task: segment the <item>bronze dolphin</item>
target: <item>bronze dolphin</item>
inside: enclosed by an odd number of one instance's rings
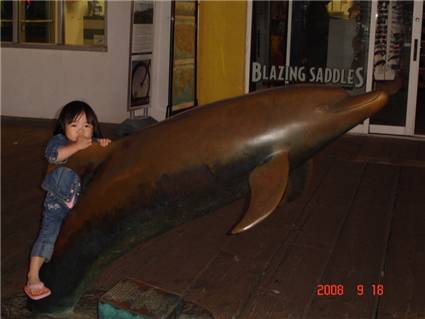
[[[180,114],[113,143],[108,149],[94,146],[73,156],[67,165],[77,171],[88,182],[78,204],[65,221],[60,233],[52,260],[42,268],[41,278],[52,291],[52,295],[39,301],[29,301],[30,308],[35,311],[51,313],[72,310],[87,286],[103,266],[138,243],[212,210],[222,204],[250,194],[249,207],[239,223],[233,228],[232,233],[239,233],[257,224],[273,212],[285,193],[290,173],[302,169],[305,162],[326,145],[382,108],[387,103],[387,95],[382,92],[374,92],[358,96],[350,96],[344,89],[327,86],[292,86],[265,90],[209,104]]]

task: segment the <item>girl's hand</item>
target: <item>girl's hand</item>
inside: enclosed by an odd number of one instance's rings
[[[83,150],[87,148],[92,145],[92,139],[90,138],[85,137],[81,135],[80,135],[77,137],[77,141],[75,142],[79,150]]]
[[[109,145],[110,143],[111,145],[111,140],[107,138],[101,138],[97,139],[97,140],[100,146],[105,147]]]

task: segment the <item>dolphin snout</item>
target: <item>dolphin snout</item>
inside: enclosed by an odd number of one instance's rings
[[[332,105],[320,105],[318,108],[319,111],[325,112],[329,112],[333,113],[359,110],[364,110],[371,115],[380,110],[386,104],[388,100],[388,96],[385,92],[381,91],[375,91],[369,93],[358,96],[350,96],[340,102],[336,103]]]

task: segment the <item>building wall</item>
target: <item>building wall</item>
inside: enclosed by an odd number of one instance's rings
[[[199,104],[203,104],[229,97],[240,95],[244,93],[245,56],[246,14],[247,10],[245,1],[201,1],[199,4],[199,24],[198,47],[197,90],[198,100]]]
[[[118,123],[128,118],[127,105],[128,65],[130,29],[131,1],[110,1],[107,5],[107,52],[100,52],[21,48],[1,48],[1,55],[1,97],[2,115],[40,118],[55,118],[59,109],[70,100],[81,99],[92,105],[102,122]],[[203,104],[244,93],[246,10],[246,2],[202,1],[199,8],[198,73],[197,87],[199,104]],[[158,120],[165,119],[168,91],[169,29],[171,5],[169,1],[160,1],[155,3],[157,10],[154,17],[155,23],[154,51],[152,65],[152,79],[151,106],[149,114]]]
[[[110,1],[107,8],[107,30],[108,52],[101,52],[16,48],[1,48],[1,97],[2,115],[42,118],[54,118],[61,106],[74,99],[81,99],[92,105],[102,122],[120,122],[128,117],[127,106],[127,94],[130,18],[131,4],[126,1]]]

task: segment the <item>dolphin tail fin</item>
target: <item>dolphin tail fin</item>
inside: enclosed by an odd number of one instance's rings
[[[242,219],[232,230],[232,234],[236,234],[244,231],[252,227],[262,221],[272,213],[278,205],[282,198],[286,190],[288,181],[289,167],[288,154],[287,152],[283,152],[274,157],[268,162],[252,171],[249,180],[251,193],[249,206]]]

